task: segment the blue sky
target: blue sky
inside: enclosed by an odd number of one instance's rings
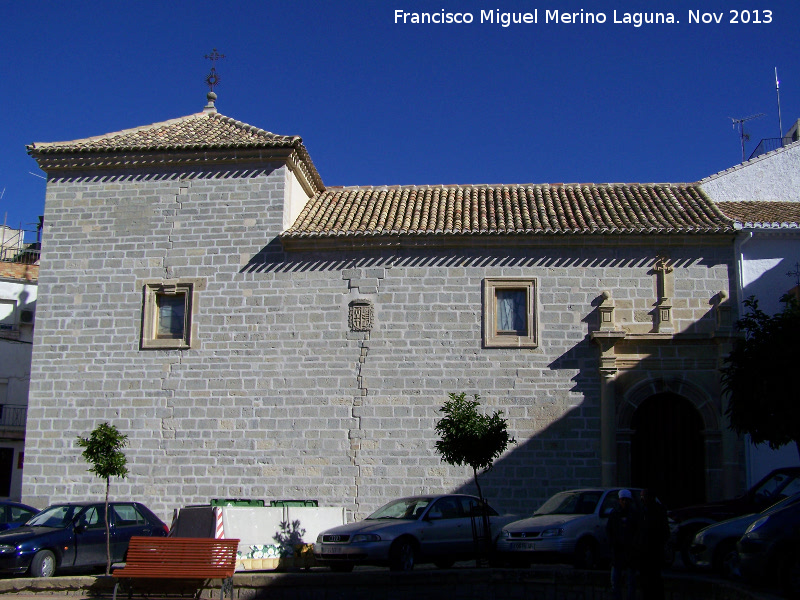
[[[294,1],[210,2],[203,0],[163,2],[4,1],[0,40],[3,122],[0,132],[0,214],[11,225],[34,223],[44,209],[45,181],[24,148],[28,143],[79,139],[183,116],[203,110],[211,63],[203,57],[216,47],[226,58],[218,62],[217,107],[222,114],[278,134],[301,135],[326,185],[588,182],[692,182],[741,162],[740,141],[730,119],[765,113],[746,124],[748,154],[762,137],[779,137],[774,68],[779,70],[783,132],[800,116],[800,3],[795,0],[671,0],[497,1],[415,0],[331,2]],[[472,24],[396,24],[396,12],[471,13]],[[503,25],[481,22],[481,10],[517,13],[538,10],[538,23]],[[672,13],[678,24],[614,24],[614,10],[621,21],[626,13]],[[604,14],[606,23],[546,22],[548,11]],[[690,11],[718,15],[720,23],[690,23]]]

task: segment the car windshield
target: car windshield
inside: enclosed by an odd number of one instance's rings
[[[430,497],[417,497],[415,498],[406,498],[393,501],[385,505],[367,517],[367,520],[386,519],[415,520],[419,518],[433,499]]]
[[[569,491],[556,494],[544,503],[533,515],[563,514],[571,515],[588,514],[593,513],[602,495],[601,491]]]
[[[777,473],[762,483],[754,492],[756,500],[764,500],[777,501],[790,495],[798,491],[800,484],[800,480],[792,475],[781,473]]]
[[[788,497],[784,498],[773,504],[761,512],[761,514],[767,514],[776,510],[792,505],[797,504],[800,500],[800,493],[796,493]]]
[[[32,526],[51,527],[62,528],[67,526],[72,523],[76,515],[83,507],[72,505],[62,505],[50,507],[32,517],[25,525]]]

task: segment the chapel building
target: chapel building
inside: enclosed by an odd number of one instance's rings
[[[326,187],[300,137],[274,134],[219,114],[212,96],[202,113],[82,140],[30,144],[28,150],[48,176],[22,497],[38,506],[102,492],[103,483],[88,473],[75,440],[105,420],[129,436],[129,478],[114,483],[114,495],[143,501],[165,519],[176,508],[217,498],[314,498],[322,505],[344,505],[360,518],[394,497],[430,492],[475,491],[469,470],[445,465],[435,451],[435,426],[449,391],[480,395],[485,411],[501,410],[516,441],[481,480],[486,497],[505,511],[529,513],[556,491],[590,485],[651,486],[670,507],[737,494],[743,486],[743,442],[727,429],[718,371],[732,344],[737,308],[734,247],[737,228],[699,184],[546,184]]]

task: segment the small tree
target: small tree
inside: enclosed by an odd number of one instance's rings
[[[754,444],[767,443],[773,450],[794,441],[800,455],[800,405],[794,371],[800,364],[800,304],[792,298],[784,297],[785,307],[781,312],[771,316],[759,309],[757,299],[751,297],[745,300],[746,314],[737,323],[737,328],[744,333],[744,338],[729,355],[722,370],[722,387],[728,398],[726,413],[730,421],[729,427],[740,434],[749,434]]]
[[[463,392],[459,394],[450,393],[441,411],[445,416],[436,423],[435,429],[441,438],[435,445],[437,451],[448,464],[461,466],[468,465],[472,468],[475,483],[478,490],[479,498],[484,499],[478,478],[478,470],[490,470],[493,466],[493,461],[503,453],[509,444],[515,442],[508,434],[506,420],[502,418],[502,412],[494,412],[490,417],[477,411],[480,405],[480,396],[476,393],[471,401]]]
[[[128,437],[118,431],[116,427],[107,423],[102,423],[93,430],[88,438],[78,437],[78,445],[84,448],[82,455],[85,460],[92,465],[88,470],[106,481],[105,505],[104,516],[106,536],[106,552],[107,556],[106,575],[110,574],[111,561],[110,542],[110,531],[108,515],[110,481],[111,477],[125,478],[128,473],[126,465],[127,461],[126,457],[122,450],[127,444]]]

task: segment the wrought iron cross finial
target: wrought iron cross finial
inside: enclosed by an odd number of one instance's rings
[[[213,92],[216,85],[218,85],[220,78],[216,71],[215,66],[216,61],[226,58],[225,56],[218,53],[215,47],[210,54],[206,54],[204,58],[211,60],[212,64],[210,72],[205,79],[206,82],[209,86],[210,91]]]
[[[800,263],[796,262],[794,271],[791,271],[787,272],[787,276],[794,277],[796,281],[796,285],[800,286]]]

